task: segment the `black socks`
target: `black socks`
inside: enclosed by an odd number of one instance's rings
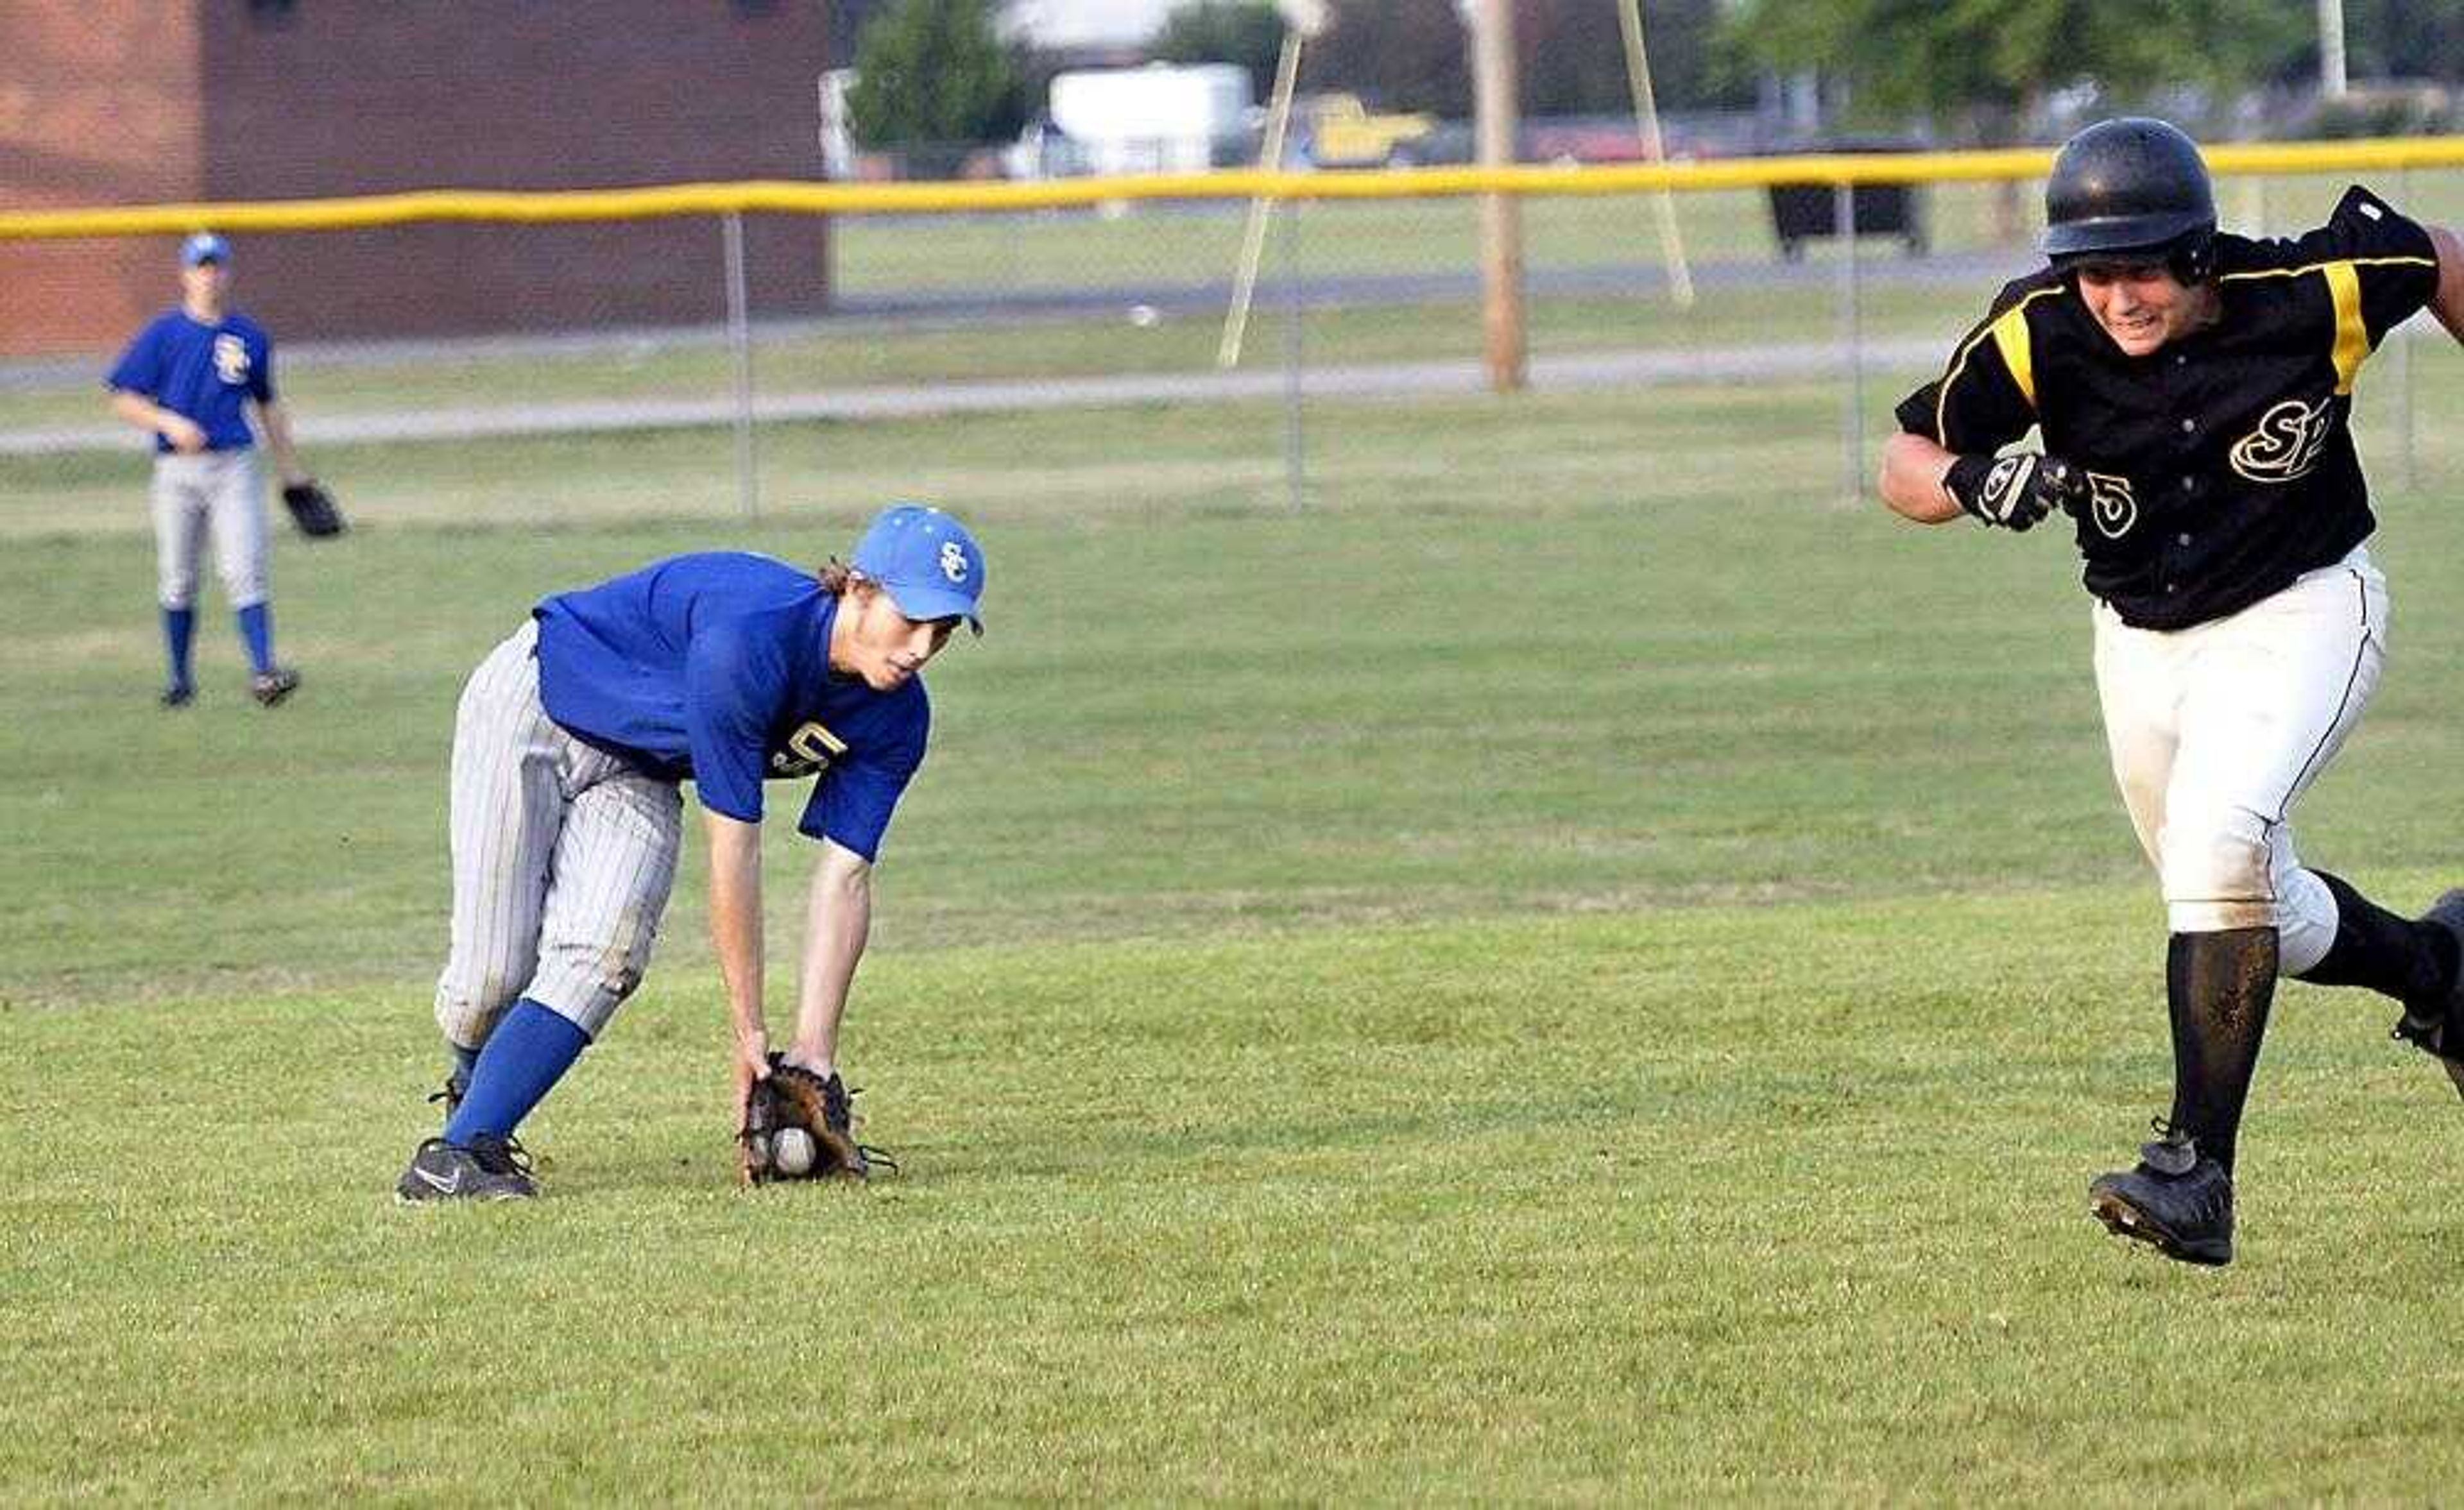
[[[2363,986],[2391,997],[2428,1017],[2437,1017],[2455,976],[2458,964],[2454,940],[2442,929],[2402,918],[2373,904],[2340,878],[2312,868],[2336,899],[2339,914],[2336,936],[2326,955],[2299,978],[2318,984]]]
[[[2215,1159],[2228,1174],[2233,1171],[2237,1132],[2271,1007],[2278,961],[2277,930],[2270,927],[2170,935],[2167,975],[2176,1077],[2171,1125],[2194,1137],[2200,1153]]]

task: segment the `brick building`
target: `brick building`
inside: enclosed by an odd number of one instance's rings
[[[814,0],[29,0],[0,6],[0,208],[286,199],[443,187],[530,189],[620,186],[682,181],[820,177],[816,81],[825,66],[826,9]],[[238,301],[288,340],[705,323],[724,316],[720,228],[709,218],[549,225],[422,224],[360,231],[234,234]],[[105,351],[177,295],[172,236],[0,244],[0,352]],[[817,217],[752,216],[745,223],[749,281],[756,315],[817,312],[827,302],[825,223]]]

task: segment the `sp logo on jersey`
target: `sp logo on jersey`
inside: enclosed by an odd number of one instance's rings
[[[246,343],[238,335],[224,333],[216,336],[212,343],[211,354],[215,371],[219,380],[226,384],[238,385],[247,382],[252,367]]]
[[[819,722],[807,721],[790,733],[783,741],[783,748],[771,753],[768,763],[770,777],[787,778],[814,775],[827,768],[832,757],[846,754],[849,746]]]
[[[2285,400],[2267,410],[2254,430],[2237,441],[2231,449],[2230,461],[2234,472],[2254,482],[2278,484],[2297,480],[2314,470],[2335,427],[2337,413],[2333,395],[2313,405],[2299,400]]]

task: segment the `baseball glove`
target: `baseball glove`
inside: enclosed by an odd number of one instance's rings
[[[753,1086],[738,1137],[740,1172],[747,1186],[789,1179],[868,1179],[876,1166],[895,1171],[897,1165],[881,1150],[859,1144],[852,1138],[851,1093],[835,1073],[825,1078],[785,1061],[781,1053],[770,1055],[770,1074]],[[781,1134],[799,1130],[810,1138],[813,1150],[809,1168],[791,1171],[780,1155]]]
[[[314,538],[330,537],[344,533],[346,522],[333,496],[320,483],[312,479],[286,485],[281,489],[281,499],[302,536]]]

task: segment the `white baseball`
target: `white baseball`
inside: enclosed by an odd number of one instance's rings
[[[817,1159],[818,1149],[813,1136],[802,1127],[781,1128],[773,1137],[771,1150],[772,1167],[778,1173],[790,1177],[800,1177],[811,1171]]]

